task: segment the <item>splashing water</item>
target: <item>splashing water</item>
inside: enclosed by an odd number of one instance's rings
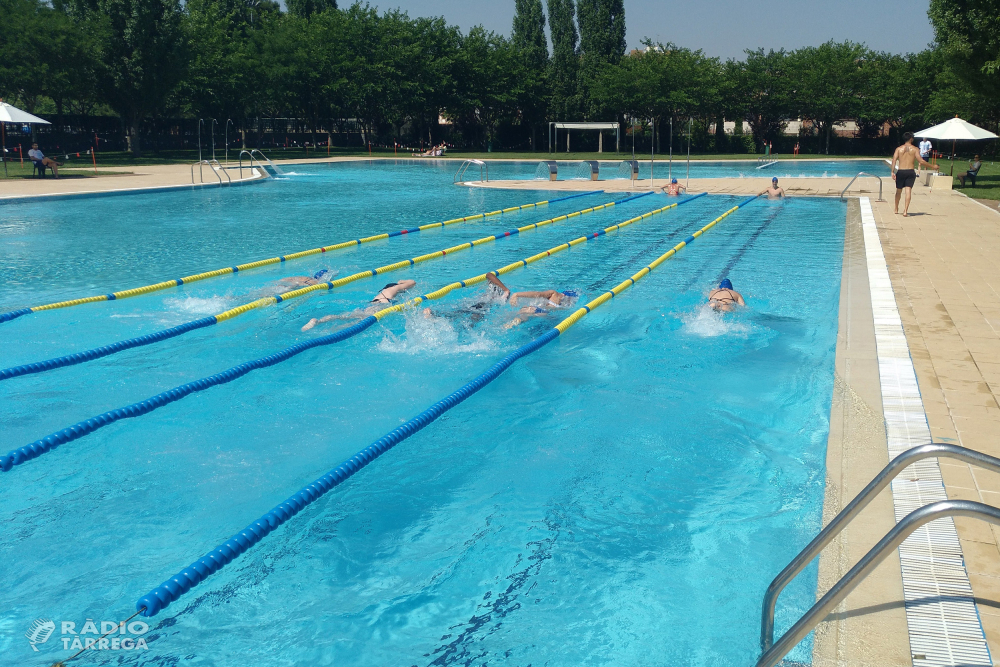
[[[746,322],[741,320],[738,314],[717,312],[706,303],[699,306],[695,311],[679,316],[683,324],[681,332],[701,337],[714,337],[732,335],[745,338],[749,335],[751,326]]]
[[[477,331],[464,331],[460,320],[433,314],[425,314],[425,309],[415,309],[406,313],[405,333],[401,336],[388,332],[376,348],[382,352],[409,354],[437,354],[441,355],[454,354],[475,353],[495,349],[498,345],[488,337],[489,329]]]
[[[210,315],[226,310],[229,306],[231,300],[226,297],[220,296],[216,296],[204,298],[191,296],[193,297],[172,297],[164,300],[164,305],[170,310],[176,312],[187,313],[199,315]]]

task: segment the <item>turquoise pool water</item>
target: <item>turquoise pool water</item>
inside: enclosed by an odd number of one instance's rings
[[[861,171],[889,177],[888,164],[883,160],[828,160],[820,159],[782,160],[773,164],[759,163],[755,159],[714,161],[708,160],[698,160],[690,162],[690,178],[754,178],[773,177],[786,178],[809,177],[852,177]],[[558,162],[558,180],[589,179],[590,167],[578,161],[560,161],[557,155],[540,156],[539,161],[514,161],[492,162],[488,165],[490,180],[548,179],[548,167],[538,168],[541,160],[554,159]],[[654,162],[655,175],[658,180],[676,176],[682,182],[688,175],[688,167],[684,155],[676,155],[671,163],[665,155],[656,155]],[[628,168],[622,168],[621,161],[628,156],[623,154],[619,158],[599,161],[599,173],[602,180],[628,177]],[[636,156],[639,163],[639,178],[648,179],[650,172],[650,160],[647,154]],[[479,180],[479,169],[469,168],[467,180]]]
[[[786,203],[758,200],[734,214],[637,285],[332,492],[150,621],[147,650],[89,653],[89,664],[242,665],[250,654],[272,665],[649,665],[746,665],[756,658],[760,600],[767,583],[819,527],[837,322],[844,207],[837,201],[792,199]],[[433,304],[434,319],[415,312],[385,321],[354,338],[100,430],[0,476],[6,528],[0,536],[0,575],[9,583],[0,616],[0,654],[13,665],[68,657],[56,633],[34,653],[24,635],[33,621],[119,620],[132,613],[136,599],[300,488],[558,322],[553,316],[505,330],[512,313],[500,305],[475,324],[459,312],[482,292],[473,288]],[[0,221],[0,306],[3,310],[117,289],[384,231],[559,196],[554,193],[468,189],[451,186],[452,165],[377,163],[297,168],[283,179],[244,188],[9,205]],[[253,312],[230,322],[86,364],[0,382],[3,452],[86,418],[335,329],[337,321],[300,332],[308,318],[356,310],[390,279],[414,278],[421,292],[489,270],[668,203],[658,194],[315,296]],[[329,268],[341,276],[613,199],[600,194],[531,211],[426,232],[132,299],[35,314],[0,325],[0,364],[4,367],[86,349],[214,313],[272,291],[273,280]],[[514,289],[578,289],[588,300],[617,283],[740,200],[705,197],[504,277]],[[725,274],[748,299],[745,312],[723,317],[703,309],[707,290]],[[779,630],[814,600],[815,575],[797,580],[779,603]],[[808,661],[808,645],[791,657]]]

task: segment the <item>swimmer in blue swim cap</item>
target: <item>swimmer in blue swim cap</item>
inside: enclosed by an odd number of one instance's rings
[[[768,196],[769,199],[778,198],[784,198],[784,190],[778,184],[778,178],[773,176],[771,185],[765,192]]]
[[[746,305],[741,294],[733,289],[733,285],[729,279],[725,278],[719,284],[718,288],[713,289],[709,294],[709,306],[716,311],[725,312],[731,312],[735,309],[737,305],[742,306]]]
[[[669,196],[678,196],[686,192],[686,188],[678,184],[678,180],[674,177],[669,184],[661,187],[661,189]]]

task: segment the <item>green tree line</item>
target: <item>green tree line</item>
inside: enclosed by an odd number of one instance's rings
[[[743,58],[723,61],[696,50],[648,41],[637,51],[626,50],[624,0],[519,0],[515,0],[516,13],[510,38],[477,26],[465,33],[442,18],[412,18],[398,10],[380,13],[365,3],[339,9],[335,0],[287,0],[286,9],[267,0],[0,0],[0,96],[36,114],[119,117],[130,150],[139,155],[144,141],[170,118],[232,119],[237,128],[247,129],[258,118],[298,118],[308,127],[314,144],[327,138],[316,133],[348,119],[365,140],[381,144],[449,141],[470,147],[544,149],[548,121],[613,120],[662,133],[665,123],[694,128],[692,139],[704,150],[753,151],[783,138],[790,119],[803,119],[812,149],[828,152],[835,123],[854,120],[861,140],[921,127],[956,115],[995,129],[1000,118],[1000,0],[932,0],[930,12],[937,42],[921,52],[902,55],[883,53],[846,40],[795,50],[748,50]],[[736,122],[735,136],[724,135],[726,120]]]

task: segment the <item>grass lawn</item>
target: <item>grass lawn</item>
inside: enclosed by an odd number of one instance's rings
[[[984,161],[978,176],[976,186],[973,188],[969,180],[963,189],[957,177],[954,180],[953,187],[970,197],[978,199],[1000,200],[1000,163]],[[954,174],[960,174],[966,170],[968,163],[956,161]],[[942,172],[947,173],[950,168],[950,162],[939,162]]]

